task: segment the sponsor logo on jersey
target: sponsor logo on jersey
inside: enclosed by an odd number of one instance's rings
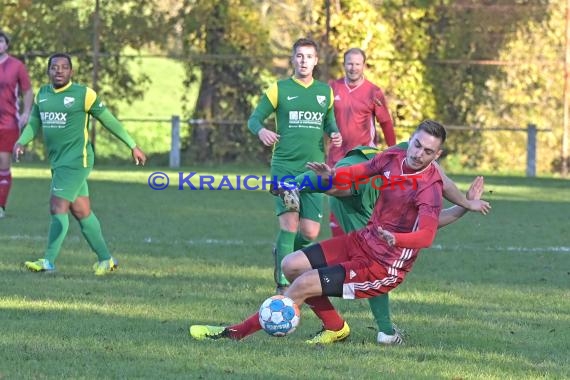
[[[357,276],[356,272],[355,271],[351,269],[349,273],[349,279],[352,279]]]
[[[326,96],[318,95],[316,97],[318,104],[325,108],[326,105]]]
[[[338,95],[337,94],[334,98],[335,101],[340,101],[341,99],[342,98]]]
[[[66,108],[70,108],[74,103],[75,102],[75,98],[66,96],[63,100],[63,103]]]
[[[287,96],[287,100],[292,100],[298,98],[298,96]]]
[[[388,179],[390,178],[390,176],[391,172],[389,171],[385,171],[384,173],[384,177]]]
[[[39,99],[38,103],[40,103],[44,102],[48,100],[49,99],[45,98],[43,99]]]
[[[289,113],[289,117],[290,121],[296,121],[317,122],[322,122],[324,116],[323,112],[300,111],[290,111]]]
[[[40,115],[42,122],[64,122],[65,124],[67,117],[67,113],[59,112],[40,112]]]

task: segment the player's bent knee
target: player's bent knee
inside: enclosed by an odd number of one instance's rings
[[[311,269],[310,264],[307,259],[305,255],[302,251],[297,251],[288,255],[282,260],[281,264],[281,268],[284,274],[288,281],[292,282],[296,278],[306,271]]]
[[[296,298],[301,298],[304,300],[310,297],[318,296],[322,295],[322,288],[317,270],[311,270],[303,273],[291,283],[290,290],[292,291]]]

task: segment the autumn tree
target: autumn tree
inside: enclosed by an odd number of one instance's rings
[[[258,154],[262,149],[255,137],[247,129],[245,121],[250,116],[252,99],[259,95],[262,88],[263,78],[272,63],[268,42],[268,30],[260,21],[260,12],[253,7],[254,2],[246,0],[219,0],[206,2],[186,0],[173,21],[174,25],[179,28],[185,57],[186,77],[185,82],[187,86],[199,83],[199,92],[195,107],[187,107],[194,110],[190,118],[204,121],[193,126],[191,133],[192,144],[191,155],[197,161],[216,160],[234,160],[239,158],[237,154]],[[237,125],[227,125],[224,121],[238,121]]]

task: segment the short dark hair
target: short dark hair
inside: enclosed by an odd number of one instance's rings
[[[67,59],[69,63],[70,69],[72,69],[72,60],[70,56],[68,54],[64,53],[53,53],[48,59],[48,63],[47,68],[48,72],[50,68],[52,63],[52,60],[56,58],[63,58]]]
[[[11,44],[10,43],[10,39],[9,37],[4,31],[0,30],[0,37],[3,37],[5,40],[7,45]]]
[[[294,44],[292,50],[292,54],[295,55],[298,48],[300,47],[307,46],[314,47],[318,57],[318,47],[317,43],[313,40],[309,38],[299,38]]]
[[[415,132],[416,133],[419,131],[424,131],[430,135],[440,139],[441,141],[441,145],[443,145],[446,139],[446,132],[445,127],[441,124],[435,121],[427,119],[421,122],[418,126]]]
[[[351,54],[359,54],[363,57],[363,61],[365,64],[366,60],[366,55],[364,51],[362,49],[358,48],[354,47],[356,48],[351,48],[347,50],[344,54],[343,58],[343,62],[346,62],[346,57]]]

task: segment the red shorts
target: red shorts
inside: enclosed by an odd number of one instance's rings
[[[362,298],[368,298],[387,293],[401,283],[402,279],[396,276],[389,275],[385,267],[376,260],[374,254],[363,239],[355,231],[348,234],[323,241],[319,243],[324,254],[327,266],[331,266],[339,264],[345,268],[345,277],[343,283],[343,298],[349,299]]]
[[[19,129],[13,128],[8,128],[6,129],[0,128],[0,152],[7,152],[12,153],[14,146],[20,135]]]

